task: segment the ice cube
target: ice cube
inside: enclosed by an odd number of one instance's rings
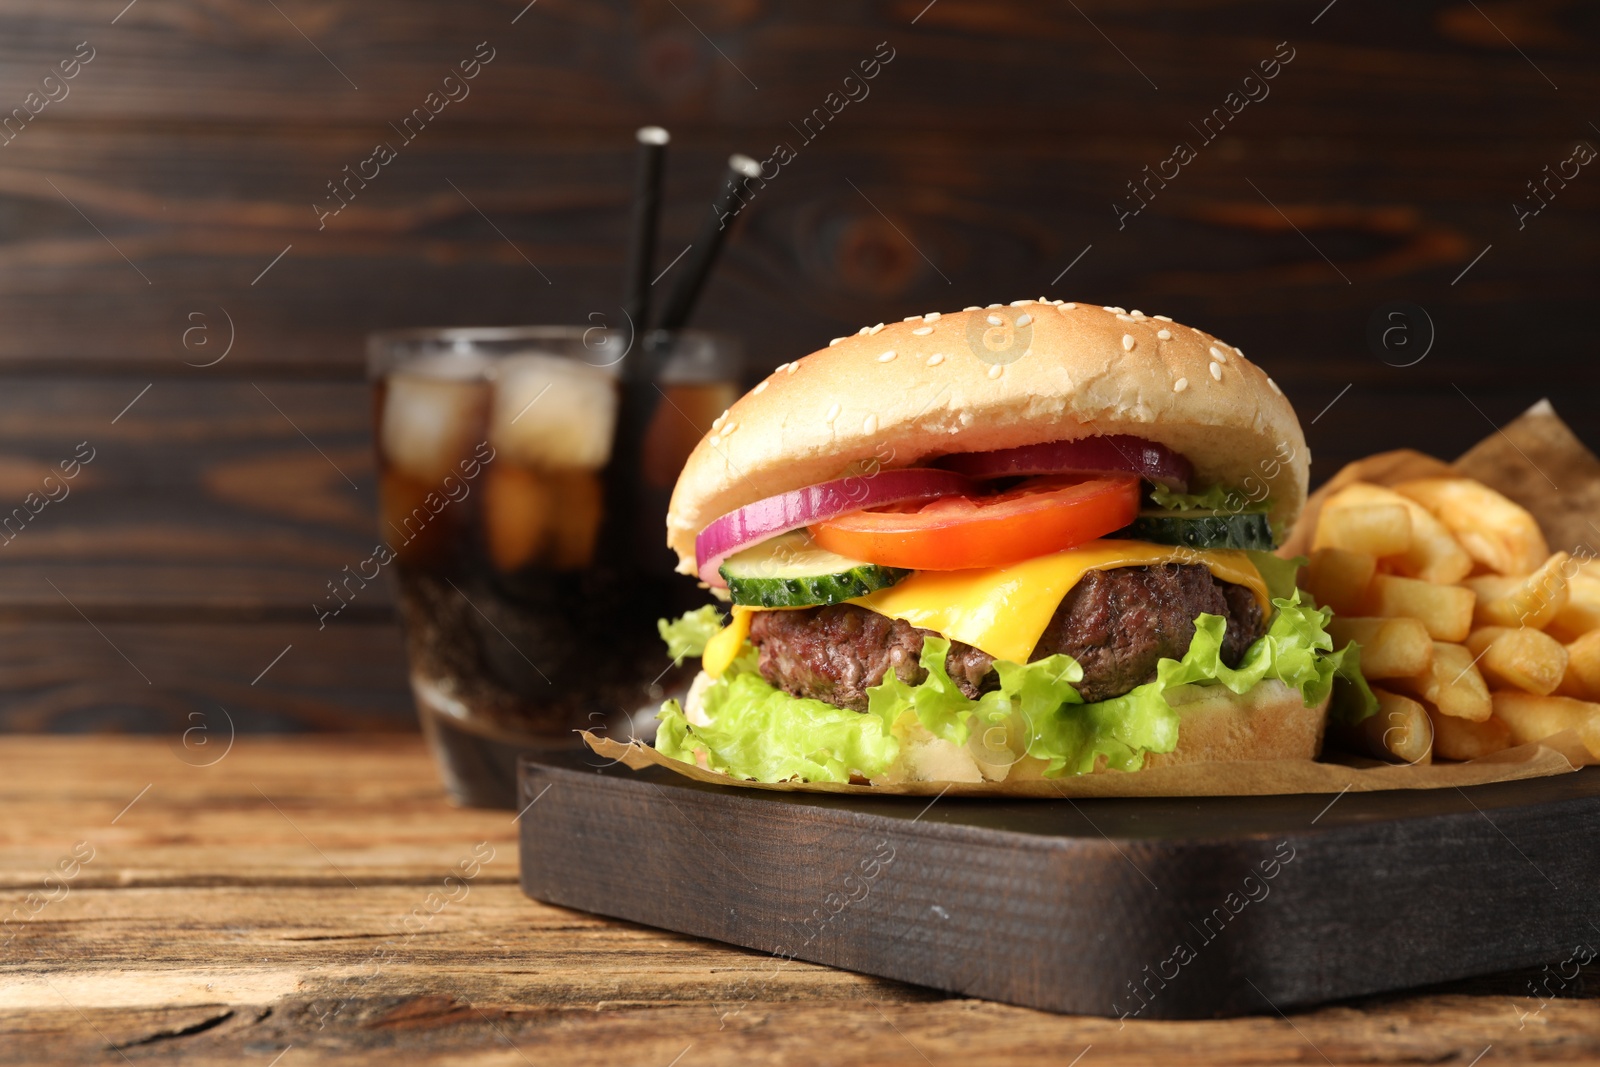
[[[437,487],[448,473],[459,473],[458,464],[483,442],[490,385],[483,378],[488,361],[456,357],[434,357],[411,362],[387,379],[379,441],[387,461],[411,477]]]
[[[416,480],[395,469],[383,471],[380,482],[380,532],[386,543],[392,547],[400,559],[410,564],[433,565],[442,560],[449,546],[449,539],[453,529],[452,516],[445,512],[447,498],[430,484]]]
[[[490,441],[498,453],[515,463],[534,468],[599,470],[609,458],[616,415],[617,400],[615,378],[605,370],[560,357],[532,354],[504,359],[498,369],[490,420]]]
[[[569,570],[586,568],[591,563],[603,515],[603,491],[599,478],[593,473],[583,470],[570,470],[552,474],[550,478],[551,494],[554,504],[553,524],[554,542],[553,563],[557,569]]]
[[[663,489],[672,489],[685,463],[707,427],[738,398],[732,383],[674,383],[663,386],[664,397],[651,417],[644,439],[642,461],[646,484]]]
[[[508,463],[504,457],[499,457],[487,468],[483,502],[484,533],[490,558],[500,573],[510,574],[531,563],[538,557],[547,539],[552,517],[552,495],[550,489],[539,476],[525,469]]]

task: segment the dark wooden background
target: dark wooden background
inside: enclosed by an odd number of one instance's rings
[[[923,311],[1047,294],[1168,314],[1235,341],[1286,388],[1306,424],[1320,478],[1366,452],[1408,444],[1450,457],[1544,394],[1591,444],[1600,444],[1592,306],[1600,262],[1600,166],[1589,165],[1519,230],[1512,204],[1581,140],[1600,145],[1600,8],[1569,1],[1307,2],[915,0],[859,4],[810,0],[391,0],[364,4],[308,0],[3,0],[0,4],[0,115],[86,40],[96,58],[0,152],[0,511],[9,511],[84,440],[96,454],[70,491],[0,547],[0,727],[19,730],[410,728],[401,646],[388,601],[377,587],[319,633],[311,609],[329,579],[370,552],[375,524],[362,334],[377,327],[584,321],[594,312],[616,317],[634,126],[658,120],[674,131],[660,267],[692,238],[729,151],[765,157],[781,139],[800,153],[756,199],[705,299],[698,322],[744,335],[757,373],[862,325]],[[484,40],[496,58],[324,231],[311,210],[344,165],[357,162]],[[1422,363],[1390,367],[1367,347],[1374,310],[1402,299],[1427,309],[1437,340]],[[1191,128],[1286,40],[1296,56],[1214,143],[1201,147]],[[897,55],[810,145],[791,129],[884,40]],[[1200,146],[1198,158],[1119,232],[1111,204],[1181,139]]]

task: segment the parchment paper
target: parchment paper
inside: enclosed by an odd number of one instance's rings
[[[1305,760],[1211,762],[1045,779],[1039,778],[977,783],[919,782],[880,785],[789,782],[771,784],[745,781],[672,759],[639,742],[622,743],[584,731],[583,739],[598,754],[635,769],[656,765],[702,782],[767,790],[886,795],[935,795],[1027,798],[1256,795],[1449,788],[1561,774],[1600,761],[1600,738],[1587,745],[1575,730],[1469,762],[1408,766],[1329,754],[1329,762]],[[1348,465],[1310,496],[1305,509],[1279,555],[1307,555],[1321,504],[1331,493],[1357,480],[1388,486],[1413,478],[1458,475],[1476,478],[1528,509],[1542,526],[1551,548],[1594,557],[1600,538],[1600,459],[1587,449],[1555,413],[1548,400],[1543,400],[1450,464],[1409,449],[1381,453]]]
[[[1587,557],[1600,556],[1600,461],[1558,416],[1546,398],[1449,464],[1411,449],[1380,453],[1347,465],[1309,497],[1305,509],[1279,554],[1285,556],[1308,555],[1317,517],[1325,498],[1352,482],[1361,481],[1387,486],[1415,478],[1461,476],[1475,478],[1523,506],[1538,520],[1552,551],[1563,550]]]
[[[583,739],[595,753],[635,769],[658,766],[701,782],[776,791],[886,795],[934,795],[1050,799],[1106,797],[1260,795],[1444,788],[1508,781],[1566,773],[1595,759],[1571,730],[1537,743],[1506,750],[1476,761],[1413,767],[1352,758],[1350,764],[1301,760],[1210,762],[1154,768],[1128,773],[1113,771],[1051,779],[972,783],[924,781],[881,785],[794,782],[762,783],[737,779],[675,760],[640,742],[622,743],[584,731]]]

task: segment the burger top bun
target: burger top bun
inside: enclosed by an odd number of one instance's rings
[[[1196,469],[1192,490],[1219,483],[1271,501],[1274,521],[1291,525],[1305,502],[1310,457],[1295,412],[1276,384],[1235,349],[1203,331],[1135,310],[1059,301],[1029,300],[869,327],[773,372],[717,419],[690,456],[675,487],[667,517],[668,546],[680,556],[680,572],[694,573],[694,537],[715,518],[759,499],[847,475],[924,464],[944,454],[991,450],[1108,434],[1131,434],[1164,444],[1187,457]]]

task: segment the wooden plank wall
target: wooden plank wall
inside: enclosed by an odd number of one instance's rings
[[[1357,0],[1107,2],[750,0],[400,0],[363,4],[332,0],[0,0],[0,294],[0,510],[9,510],[82,445],[94,455],[70,490],[0,546],[0,729],[178,729],[225,712],[242,730],[409,727],[399,634],[380,590],[319,633],[310,607],[329,579],[370,550],[374,490],[361,337],[380,326],[616,320],[634,126],[656,120],[674,130],[660,266],[691,240],[730,150],[767,158],[781,142],[796,153],[756,197],[705,300],[698,323],[742,334],[756,374],[858,326],[917,312],[1044,294],[1126,306],[1198,323],[1246,349],[1297,401],[1322,478],[1356,455],[1406,444],[1451,456],[1545,394],[1589,442],[1600,444],[1590,307],[1600,259],[1600,176],[1572,162],[1577,142],[1597,145],[1597,10],[1576,2],[1432,2],[1374,7]],[[1366,337],[1374,313],[1396,300],[1425,308],[1436,338],[1426,359],[1402,368],[1421,344],[1377,358]],[[477,74],[408,141],[395,128],[474,56]],[[328,190],[382,141],[396,152],[335,216]],[[1130,191],[1181,142],[1195,153],[1135,216]],[[875,54],[887,58],[867,83],[844,80]]]

